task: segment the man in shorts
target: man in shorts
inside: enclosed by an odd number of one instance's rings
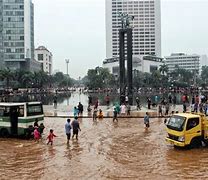
[[[78,117],[76,116],[74,120],[71,125],[72,125],[73,131],[73,135],[72,137],[73,139],[75,134],[76,136],[77,141],[78,139],[78,132],[81,131],[80,126],[78,121]]]
[[[67,121],[65,125],[65,130],[67,138],[67,143],[68,145],[71,135],[71,131],[72,127],[71,129],[70,119],[67,119]]]

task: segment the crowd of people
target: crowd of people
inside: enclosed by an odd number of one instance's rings
[[[180,99],[174,94],[169,93],[167,97],[155,95],[154,98],[147,97],[147,109],[158,108],[158,115],[161,117],[167,116],[177,112],[176,107],[177,102],[181,101],[183,106],[183,112],[187,112],[187,107],[191,107],[190,108],[192,112],[197,112],[204,113],[208,116],[208,96],[202,95],[196,95],[188,96],[187,94],[183,94]],[[79,122],[77,118],[83,116],[84,107],[80,101],[77,106],[75,106],[73,110],[74,119],[71,123],[71,119],[67,119],[65,126],[65,131],[67,138],[67,144],[71,138],[78,138],[79,131],[81,131]],[[126,96],[124,102],[120,104],[121,103],[114,103],[113,108],[113,122],[118,122],[118,115],[123,116],[131,116],[131,107],[128,101],[128,96]],[[103,110],[99,107],[98,97],[93,103],[91,95],[89,98],[87,110],[89,115],[90,113],[93,121],[104,118]],[[45,128],[43,124],[38,125],[37,122],[34,125],[34,138],[37,142],[40,139],[44,129]],[[147,111],[144,117],[144,126],[147,131],[150,126],[150,117]],[[51,129],[47,138],[48,140],[48,144],[53,144],[53,138],[56,137],[52,129]],[[137,112],[142,109],[141,102],[139,96],[135,97],[136,107]],[[110,105],[110,98],[108,93],[105,98],[107,109],[109,109]]]
[[[182,96],[183,106],[183,112],[186,112],[187,111],[187,107],[190,106],[191,112],[195,112],[198,113],[196,112],[205,113],[203,114],[208,115],[208,96],[206,95],[193,95],[191,99],[191,100],[190,102],[189,96],[185,95]]]
[[[42,140],[42,135],[45,128],[44,124],[42,122],[39,126],[38,119],[36,119],[34,123],[34,130],[32,134],[33,136],[35,141],[38,142],[41,140]],[[54,137],[57,137],[54,133],[53,129],[50,129],[49,134],[47,137],[48,143],[47,141],[47,145],[49,144],[53,145],[53,141]]]
[[[69,141],[71,138],[71,133],[72,135],[72,139],[73,139],[75,135],[76,140],[78,140],[78,135],[80,130],[81,131],[80,125],[78,119],[77,115],[71,123],[71,119],[67,119],[67,121],[65,125],[65,131],[67,138],[67,143],[69,143]],[[37,119],[34,124],[34,130],[32,134],[34,138],[35,141],[38,142],[42,139],[42,135],[45,128],[45,127],[42,122],[39,126],[38,121]],[[47,137],[47,144],[53,145],[54,136],[55,137],[57,137],[58,136],[54,134],[54,130],[52,129],[51,128]]]
[[[176,109],[176,104],[182,104],[184,113],[188,111],[190,109],[189,111],[194,112],[199,112],[208,115],[208,96],[201,94],[203,95],[194,94],[190,96],[186,94],[183,94],[177,101],[176,95],[169,94],[167,98],[162,97],[162,98],[157,95],[154,96],[154,98],[147,97],[147,107],[148,109],[157,108],[158,110],[158,115],[160,116],[164,116],[172,114],[176,111],[178,111],[177,107]],[[140,107],[138,104],[137,107]]]

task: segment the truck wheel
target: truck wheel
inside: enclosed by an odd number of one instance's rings
[[[193,148],[198,148],[202,146],[202,143],[200,139],[199,138],[196,138],[192,139],[190,146],[191,150]]]
[[[9,135],[9,133],[7,129],[3,128],[4,129],[1,129],[0,133],[2,137],[3,137],[7,138]]]

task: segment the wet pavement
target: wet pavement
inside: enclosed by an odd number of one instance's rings
[[[17,139],[0,139],[0,179],[64,179],[102,179],[159,179],[208,179],[207,169],[208,165],[208,149],[204,148],[189,150],[184,150],[176,149],[165,143],[165,127],[163,123],[163,119],[151,119],[151,126],[148,132],[144,131],[143,119],[120,119],[118,123],[113,123],[111,119],[105,119],[94,122],[90,119],[79,119],[82,131],[80,132],[78,141],[72,139],[67,146],[64,126],[66,119],[60,118],[45,118],[46,130],[42,142],[37,143],[32,140],[29,141]],[[50,128],[54,128],[54,132],[58,137],[55,138],[53,146],[46,145],[46,138]]]
[[[44,107],[43,105],[44,111],[45,116],[49,117],[53,116],[64,117],[73,117],[74,115],[74,106],[58,106],[55,110],[54,107],[49,105],[45,105]],[[144,116],[146,112],[152,113],[154,114],[156,113],[157,115],[157,108],[147,109],[147,107],[142,107],[141,110],[137,110],[136,106],[131,106],[131,116],[142,117]],[[104,106],[98,106],[98,111],[100,108],[103,112],[103,115],[106,117],[112,117],[113,115],[114,106],[108,106],[110,107]],[[84,111],[82,115],[84,117],[92,117],[93,109],[90,114],[89,112],[88,114],[87,110],[87,106],[84,106]],[[92,109],[95,107],[91,106],[91,110]]]

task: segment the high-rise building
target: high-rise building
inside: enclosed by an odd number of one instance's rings
[[[35,49],[35,59],[41,63],[42,70],[48,74],[51,75],[52,73],[52,72],[53,56],[51,52],[45,47],[43,46],[39,46],[39,47]]]
[[[33,67],[39,68],[38,64],[34,60],[34,8],[32,0],[0,0],[0,58],[0,67],[7,67],[14,70],[19,69],[29,70],[34,71]],[[32,65],[37,64],[36,67]]]
[[[115,57],[119,57],[119,28],[121,28],[121,21],[119,16],[119,12],[126,13],[134,17],[134,19],[131,23],[133,30],[133,56],[142,55],[140,56],[147,55],[155,55],[161,58],[161,13],[160,0],[106,0],[106,54],[107,58]]]

